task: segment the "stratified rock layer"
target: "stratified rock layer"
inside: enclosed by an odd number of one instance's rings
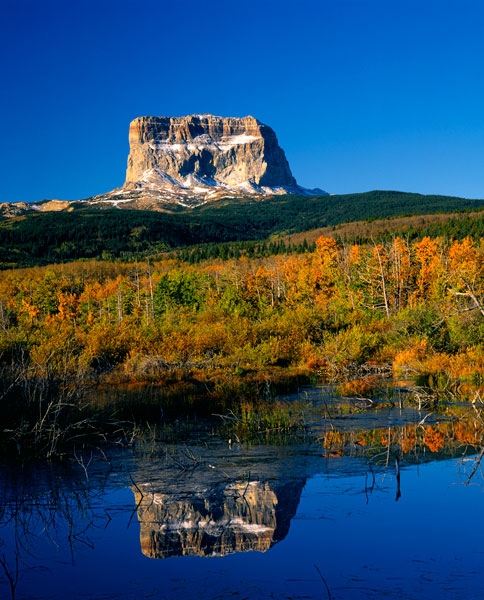
[[[201,556],[225,555],[236,552],[258,551],[264,552],[287,535],[291,520],[296,512],[304,481],[293,481],[282,483],[264,481],[234,482],[209,489],[196,489],[190,495],[162,492],[148,493],[143,496],[133,488],[140,525],[140,540],[142,553],[151,558],[165,558],[184,555]]]
[[[184,180],[191,175],[209,184],[223,184],[232,187],[247,183],[265,187],[296,186],[296,182],[291,173],[284,151],[280,148],[274,131],[251,116],[240,118],[224,118],[211,115],[191,115],[183,117],[139,117],[131,122],[129,133],[130,151],[125,186],[142,182],[154,175],[154,170],[177,180]]]

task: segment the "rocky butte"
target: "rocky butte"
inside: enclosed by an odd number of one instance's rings
[[[204,183],[210,187],[215,185],[254,190],[297,186],[283,151],[279,146],[274,130],[249,116],[242,118],[223,118],[210,115],[193,115],[179,118],[157,117],[140,117],[131,122],[129,134],[130,149],[125,187],[152,179],[157,182],[165,181],[164,176],[176,179],[182,184]]]
[[[166,558],[178,556],[224,556],[231,553],[254,551],[265,552],[287,535],[291,520],[296,513],[305,480],[292,480],[283,482],[259,481],[236,481],[228,483],[220,483],[209,488],[193,486],[191,491],[178,492],[166,487],[153,490],[140,493],[139,489],[133,488],[140,527],[140,541],[142,554],[150,558]]]
[[[225,118],[208,114],[195,114],[182,117],[138,117],[131,122],[129,132],[130,149],[124,186],[107,193],[80,201],[64,202],[43,201],[30,204],[22,203],[0,205],[0,210],[4,216],[36,211],[69,210],[88,205],[107,207],[162,210],[189,208],[222,198],[252,197],[261,198],[278,194],[325,194],[321,189],[309,190],[298,186],[292,174],[283,149],[279,146],[275,131],[251,116],[240,118]]]
[[[107,202],[119,207],[124,204],[141,208],[166,208],[166,205],[175,204],[187,208],[224,197],[268,196],[276,194],[323,194],[323,190],[308,190],[298,186],[291,172],[288,162],[273,130],[251,116],[240,118],[226,118],[206,114],[181,117],[138,117],[131,122],[129,133],[130,150],[124,187],[94,198],[90,202]]]

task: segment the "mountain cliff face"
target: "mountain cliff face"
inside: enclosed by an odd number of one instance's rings
[[[159,175],[164,174],[178,180],[193,176],[210,185],[216,183],[233,187],[249,183],[257,186],[268,187],[295,186],[296,182],[292,175],[283,150],[279,146],[274,131],[251,116],[240,118],[224,118],[211,115],[192,115],[178,118],[158,117],[140,117],[131,122],[129,133],[130,150],[125,187],[144,181],[155,171]]]
[[[307,190],[297,185],[283,151],[279,145],[274,131],[251,116],[240,118],[224,118],[212,115],[192,115],[183,117],[139,117],[131,122],[129,134],[130,150],[124,187],[94,198],[90,201],[110,203],[120,208],[137,208],[166,209],[170,204],[188,208],[225,197],[260,197],[277,194],[325,194],[322,190]]]
[[[207,489],[194,490],[191,495],[161,492],[153,492],[142,497],[137,490],[133,488],[140,526],[140,541],[143,554],[151,558],[165,558],[184,555],[201,556],[225,555],[236,552],[258,551],[264,552],[287,535],[291,521],[296,511],[305,481],[293,481],[282,483],[263,481],[236,482]]]

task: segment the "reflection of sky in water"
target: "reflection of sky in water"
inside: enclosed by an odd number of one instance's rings
[[[100,516],[104,507],[108,508],[111,520],[105,529],[100,517],[85,535],[81,534],[75,544],[74,566],[65,543],[58,549],[42,536],[32,546],[35,556],[27,557],[25,566],[44,565],[37,569],[23,571],[18,588],[18,598],[246,598],[326,598],[327,594],[314,565],[319,567],[335,598],[484,598],[482,586],[484,524],[480,516],[484,494],[480,485],[465,486],[456,483],[465,480],[454,460],[409,467],[402,470],[402,498],[395,503],[395,476],[390,472],[377,472],[375,489],[365,497],[365,473],[347,476],[316,475],[307,481],[288,535],[266,553],[252,552],[217,558],[182,557],[157,560],[147,558],[140,553],[139,524],[135,517],[127,528],[134,496],[129,489],[118,489],[98,498],[95,512]]]
[[[394,492],[394,478],[386,479],[382,491],[374,491],[366,505],[366,496],[360,492],[364,482],[359,478],[329,480],[319,475],[307,483],[299,513],[292,525],[292,543],[303,550],[302,562],[313,559],[321,568],[336,598],[367,598],[384,597],[421,598],[484,598],[481,575],[484,564],[483,532],[484,527],[479,516],[479,507],[484,498],[481,486],[452,485],[458,480],[455,461],[446,461],[405,469],[402,473],[402,497],[396,504]]]

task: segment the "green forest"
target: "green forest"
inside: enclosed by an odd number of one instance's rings
[[[389,219],[389,229],[392,229],[391,220],[396,217],[442,213],[459,213],[452,221],[424,227],[415,222],[404,232],[411,240],[428,234],[460,239],[468,234],[476,238],[484,235],[482,219],[474,216],[465,218],[467,212],[484,209],[484,201],[442,196],[430,196],[390,191],[375,191],[360,194],[309,197],[297,196],[280,196],[260,201],[245,199],[218,202],[176,214],[146,211],[110,209],[100,210],[82,209],[71,212],[42,213],[9,219],[0,223],[0,264],[3,268],[40,265],[81,259],[128,260],[156,255],[179,249],[185,258],[197,262],[206,258],[236,258],[243,254],[250,256],[264,256],[289,251],[303,252],[314,249],[314,245],[303,241],[293,246],[281,240],[283,236],[360,220]],[[388,236],[403,233],[394,229]],[[366,239],[354,237],[354,241],[362,242]]]

